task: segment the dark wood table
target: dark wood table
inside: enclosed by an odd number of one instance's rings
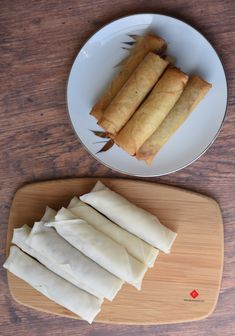
[[[17,188],[28,182],[66,177],[97,176],[124,177],[103,166],[92,158],[78,141],[73,131],[67,116],[65,97],[65,90],[68,74],[76,54],[89,36],[109,21],[130,14],[148,12],[168,14],[184,20],[199,30],[210,40],[221,56],[227,75],[229,87],[228,113],[222,131],[212,147],[195,163],[182,171],[165,177],[150,179],[154,181],[179,186],[200,192],[213,197],[220,203],[223,212],[225,240],[225,263],[221,291],[215,312],[208,318],[201,321],[175,325],[155,326],[132,326],[95,324],[91,326],[84,322],[48,315],[19,305],[11,297],[8,290],[5,270],[0,267],[0,335],[5,335],[103,335],[165,335],[196,335],[235,335],[235,192],[235,113],[234,109],[235,93],[234,81],[235,65],[235,2],[231,0],[201,0],[193,1],[179,0],[139,1],[127,0],[114,0],[34,1],[18,0],[12,1],[2,0],[0,4],[0,61],[1,77],[0,122],[0,206],[1,210],[0,241],[0,265],[4,263],[8,216],[13,196]]]

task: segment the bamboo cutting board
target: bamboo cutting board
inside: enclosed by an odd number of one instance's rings
[[[154,267],[148,270],[143,282],[142,290],[138,291],[129,285],[125,284],[112,303],[107,301],[103,304],[101,313],[97,316],[96,321],[100,322],[130,324],[158,324],[173,323],[197,320],[207,317],[214,310],[218,297],[221,281],[223,262],[223,225],[219,206],[213,199],[190,191],[154,183],[130,180],[102,178],[101,180],[109,187],[124,196],[137,205],[144,208],[157,216],[163,224],[177,232],[178,236],[174,244],[171,254],[167,255],[160,253]],[[96,178],[76,178],[35,183],[24,186],[16,192],[11,208],[8,231],[7,246],[9,250],[13,229],[26,223],[30,225],[41,218],[47,205],[58,210],[61,206],[67,206],[68,202],[74,195],[78,196],[89,191],[97,180]],[[24,282],[8,272],[8,282],[11,293],[17,302],[39,310],[68,317],[77,318],[74,314],[46,298]]]

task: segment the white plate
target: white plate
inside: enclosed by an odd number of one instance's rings
[[[131,175],[140,176],[158,176],[167,174],[181,169],[193,162],[206,151],[216,137],[222,125],[225,116],[227,103],[227,84],[223,67],[216,52],[208,41],[197,31],[187,24],[177,19],[163,15],[155,14],[142,14],[125,17],[115,21],[105,26],[91,37],[82,48],[76,58],[69,77],[67,91],[67,99],[68,109],[72,124],[77,135],[88,151],[98,160],[107,166],[117,171]],[[124,57],[128,55],[128,51],[123,49],[123,42],[132,41],[128,34],[144,34],[148,31],[152,31],[166,40],[168,45],[167,54],[176,56],[176,65],[188,74],[198,74],[213,85],[212,88],[204,99],[195,109],[186,121],[171,138],[155,158],[150,168],[143,162],[131,157],[115,145],[109,151],[96,154],[104,144],[96,142],[102,140],[93,134],[90,130],[101,130],[94,118],[89,115],[90,110],[114,75],[119,70],[116,66]]]

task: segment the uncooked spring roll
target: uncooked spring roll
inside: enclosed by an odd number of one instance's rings
[[[130,76],[139,64],[148,53],[152,51],[161,54],[166,48],[166,44],[164,40],[159,37],[150,34],[145,36],[135,36],[136,42],[134,46],[130,51],[130,55],[123,63],[122,61],[122,66],[121,70],[118,74],[113,80],[105,92],[91,110],[90,114],[99,120],[103,113],[103,112],[108,106],[112,100],[126,82]]]
[[[57,213],[56,211],[48,206],[47,206],[44,214],[42,218],[41,217],[41,221],[45,222],[54,221],[56,213]]]
[[[161,224],[157,218],[143,209],[136,206],[120,195],[112,191],[100,182],[97,182],[95,187],[91,192],[79,197],[82,201],[90,205],[116,223],[128,231],[142,239],[150,244],[166,253],[169,253],[172,245],[177,235],[177,234]]]
[[[71,245],[64,239],[52,228],[46,227],[43,222],[36,222],[31,230],[24,227],[19,229],[15,229],[12,242],[24,250],[24,251],[37,259],[49,269],[80,288],[100,298],[106,298],[112,301],[120,289],[123,283],[124,282],[95,263],[94,261],[87,257]],[[94,282],[94,276],[96,280]]]
[[[136,153],[143,144],[153,133],[156,130],[180,97],[187,82],[188,76],[176,68],[168,68],[166,71],[157,83],[148,97],[118,134],[115,139],[115,143],[118,145],[131,155],[135,155]]]
[[[55,217],[55,220],[63,220],[67,218],[69,210],[74,216],[74,218],[78,218],[83,219],[99,231],[105,234],[112,239],[121,245],[125,247],[129,254],[135,258],[149,267],[153,266],[159,252],[159,251],[148,244],[141,239],[135,236],[112,222],[93,208],[81,201],[75,196],[70,203],[67,209],[63,208],[59,211]]]
[[[147,270],[147,266],[141,263],[136,259],[129,255],[125,248],[94,228],[83,220],[77,219],[69,219],[61,221],[46,223],[47,226],[54,227],[59,234],[72,245],[105,269],[114,275],[140,289],[144,275]]]
[[[39,262],[45,266],[50,270],[78,287],[78,282],[75,278],[75,277],[71,275],[66,271],[65,272],[65,267],[58,265],[54,262],[49,259],[43,254],[42,255],[42,251],[39,252],[30,247],[26,242],[29,235],[31,231],[31,228],[27,225],[25,225],[20,228],[14,229],[13,234],[12,243],[16,245],[22,250],[39,261]],[[104,296],[95,295],[98,297],[103,298]],[[63,251],[63,247],[62,245],[62,249]],[[93,292],[90,293],[93,294]]]
[[[10,253],[3,267],[7,269],[12,273],[26,282],[38,291],[56,303],[61,305],[74,313],[90,323],[91,323],[100,310],[101,305],[103,301],[73,285],[52,272],[35,260],[23,252],[16,246],[11,246]]]
[[[157,55],[153,53],[149,53],[138,66],[125,84],[118,93],[104,112],[102,117],[98,123],[106,132],[113,136],[115,136],[119,131],[126,123],[130,118],[147,95],[151,90],[169,63]]]
[[[177,102],[170,112],[153,134],[147,139],[137,152],[136,155],[137,159],[145,160],[147,164],[151,164],[154,157],[157,153],[169,139],[174,133],[184,122],[196,106],[204,97],[207,93],[211,87],[211,85],[199,77],[194,75],[188,82],[182,94]]]

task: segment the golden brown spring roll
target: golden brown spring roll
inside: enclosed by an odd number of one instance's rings
[[[151,164],[153,159],[156,154],[174,133],[184,122],[189,115],[196,106],[203,98],[212,86],[212,85],[208,83],[199,77],[195,76],[190,79],[178,101],[159,127],[145,142],[137,152],[136,155],[137,159],[145,160],[148,165]]]
[[[144,102],[134,114],[132,118],[127,123],[120,132],[115,139],[115,142],[122,148],[131,155],[135,155],[136,153],[143,144],[153,133],[157,129],[169,112],[173,107],[183,91],[188,79],[188,76],[176,68],[168,68],[166,71],[157,83],[150,94]]]
[[[115,136],[119,131],[126,123],[130,118],[147,95],[151,90],[169,63],[157,55],[151,52],[147,55],[139,65],[119,92],[112,101],[106,110],[104,111],[103,116],[98,123],[105,131],[113,136]]]
[[[130,55],[124,62],[121,70],[118,74],[113,80],[110,85],[92,109],[90,113],[93,117],[94,116],[98,121],[102,115],[104,111],[115,96],[119,91],[136,68],[143,59],[150,51],[155,51],[153,52],[159,53],[163,52],[166,48],[166,44],[164,40],[159,37],[150,34],[145,36],[136,36],[135,38],[136,42],[134,46],[131,50]]]

